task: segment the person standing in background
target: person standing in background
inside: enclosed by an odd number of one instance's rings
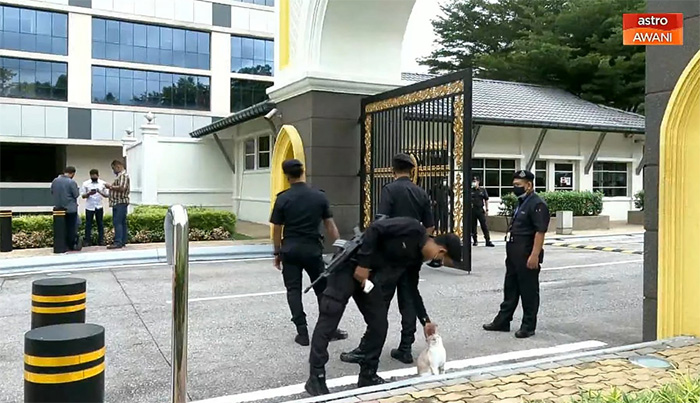
[[[130,179],[124,167],[124,163],[118,160],[114,160],[111,165],[113,171],[116,177],[112,184],[106,183],[104,185],[109,191],[109,201],[113,216],[113,224],[115,232],[115,236],[113,244],[108,246],[108,249],[117,249],[122,248],[126,245],[128,237],[127,219],[130,191]]]
[[[480,180],[477,176],[473,178],[471,193],[471,201],[472,215],[471,222],[473,243],[474,247],[478,245],[477,225],[477,220],[478,220],[485,238],[485,245],[488,247],[494,247],[494,245],[491,241],[486,219],[488,215],[488,203],[489,197],[486,189],[482,188],[480,185]]]
[[[90,246],[92,242],[92,223],[96,221],[98,233],[98,245],[104,245],[104,226],[103,217],[104,213],[103,204],[103,198],[109,197],[108,192],[105,186],[105,181],[99,179],[99,171],[96,169],[90,169],[90,179],[83,182],[81,189],[81,197],[86,200],[85,212],[86,214],[85,239],[85,246]]]
[[[63,174],[54,179],[51,185],[51,192],[54,204],[54,208],[64,209],[66,213],[65,217],[66,227],[66,245],[69,250],[78,250],[81,245],[77,245],[78,214],[77,211],[78,205],[77,200],[80,195],[77,184],[73,179],[77,170],[72,166],[67,166],[64,170]]]

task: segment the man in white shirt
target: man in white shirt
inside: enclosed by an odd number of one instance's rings
[[[90,179],[83,182],[81,189],[81,197],[86,200],[86,207],[85,246],[90,246],[92,242],[92,229],[93,221],[96,221],[98,232],[98,245],[104,245],[104,228],[103,217],[104,213],[103,204],[103,198],[108,197],[108,191],[105,186],[105,181],[99,179],[99,173],[97,169],[90,169]]]

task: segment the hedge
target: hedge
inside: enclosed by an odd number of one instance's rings
[[[232,212],[196,207],[187,207],[189,222],[189,239],[192,241],[233,239],[236,226],[236,217]],[[127,216],[128,236],[130,243],[142,243],[165,242],[164,222],[168,206],[138,206]],[[51,215],[21,215],[13,217],[12,223],[13,243],[13,248],[19,249],[49,247],[53,246],[53,220]],[[113,243],[114,233],[111,215],[104,215],[105,235],[105,244]],[[81,236],[85,235],[85,216],[81,214],[81,224],[79,230]],[[97,243],[97,231],[96,224],[93,224],[92,245]]]
[[[551,216],[555,216],[557,211],[573,211],[573,216],[597,216],[602,212],[603,204],[603,192],[577,191],[560,191],[558,192],[545,192],[537,194],[547,203]],[[512,216],[514,210],[517,205],[517,197],[512,193],[502,196],[499,215]]]

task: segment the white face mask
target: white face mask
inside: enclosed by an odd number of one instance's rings
[[[472,187],[477,187],[477,182],[475,181],[476,182],[472,182]]]

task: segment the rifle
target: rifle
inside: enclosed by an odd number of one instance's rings
[[[337,240],[332,244],[335,247],[341,248],[334,255],[324,271],[320,274],[318,278],[314,281],[305,289],[303,293],[307,293],[316,284],[321,280],[326,278],[338,270],[355,255],[362,245],[364,234],[359,230],[359,226],[353,229],[354,235],[349,241]],[[388,218],[386,215],[377,215],[375,218],[376,221]]]

